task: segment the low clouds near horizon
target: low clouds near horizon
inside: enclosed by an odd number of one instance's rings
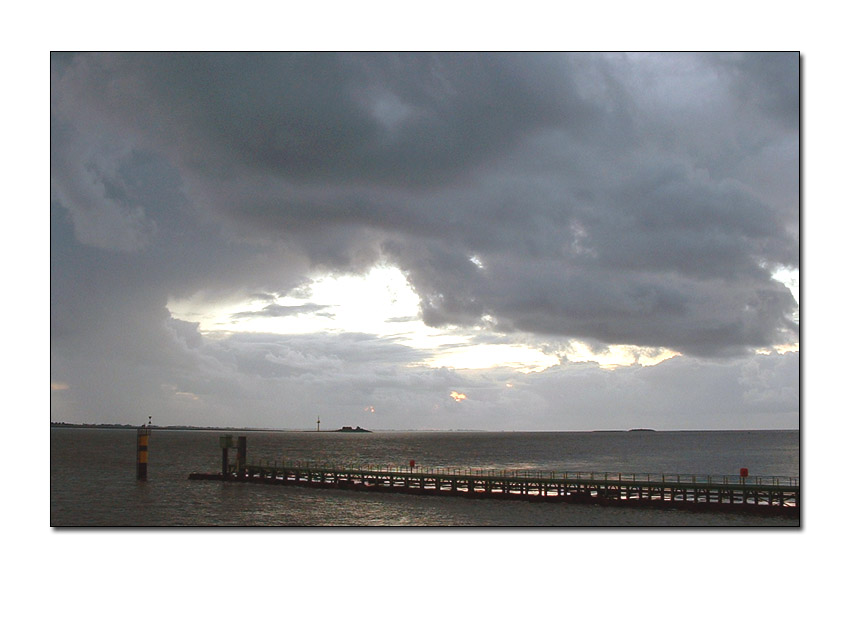
[[[61,421],[125,421],[156,412],[164,423],[308,428],[316,414],[379,428],[577,429],[631,427],[700,428],[797,427],[799,379],[797,302],[776,273],[799,268],[799,59],[797,54],[171,54],[96,54],[53,54],[51,68],[51,335],[52,420]],[[209,333],[169,311],[168,302],[189,300],[201,307],[232,305],[239,320],[335,315],[326,301],[275,302],[303,291],[319,276],[368,273],[375,265],[399,268],[419,300],[418,317],[429,327],[472,337],[478,344],[520,343],[561,359],[558,365],[524,374],[509,367],[476,370],[428,367],[436,351],[370,333]],[[576,341],[602,354],[611,346],[631,346],[634,352],[678,354],[655,365],[607,369],[562,358]],[[267,301],[253,311],[237,307],[261,294]]]

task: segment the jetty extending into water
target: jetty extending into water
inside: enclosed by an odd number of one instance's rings
[[[224,442],[222,473],[191,473],[188,479],[230,481],[314,488],[329,488],[424,495],[596,504],[608,506],[667,507],[685,509],[735,512],[798,517],[800,513],[800,487],[798,478],[768,476],[722,476],[597,472],[570,472],[416,467],[412,460],[408,466],[390,466],[337,467],[333,464],[292,461],[268,462],[247,462],[244,438],[240,437],[239,455],[235,464],[228,464]]]

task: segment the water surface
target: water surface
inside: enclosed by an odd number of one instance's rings
[[[495,501],[385,493],[371,493],[187,480],[191,472],[216,472],[220,470],[219,432],[154,430],[151,437],[148,481],[135,480],[135,430],[51,428],[51,526],[499,526],[503,527],[558,526],[797,526],[798,520],[670,510],[643,510],[572,504]],[[380,432],[372,433],[244,432],[248,441],[248,459],[275,461],[285,459],[350,466],[379,464],[405,466],[411,458],[420,466],[506,470],[585,471],[641,473],[736,475],[741,467],[747,467],[751,476],[799,476],[799,432],[793,431],[673,431],[657,432],[528,433],[524,432]]]

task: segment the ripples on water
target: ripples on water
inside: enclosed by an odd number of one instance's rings
[[[151,435],[148,481],[135,481],[135,434],[134,430],[51,428],[51,526],[639,526],[732,526],[799,525],[796,520],[670,510],[654,511],[557,503],[510,502],[283,487],[187,480],[190,472],[218,472],[221,464],[217,432],[156,430]],[[287,459],[343,465],[406,465],[411,458],[420,466],[505,470],[524,469],[644,473],[736,475],[740,467],[748,467],[751,475],[799,476],[799,433],[795,431],[713,431],[707,432],[487,433],[401,432],[355,434],[294,432],[246,432],[249,459],[276,461]]]

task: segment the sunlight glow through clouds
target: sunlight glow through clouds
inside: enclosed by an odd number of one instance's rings
[[[793,268],[781,267],[772,274],[772,278],[782,283],[789,289],[797,304],[797,308],[792,316],[793,321],[799,323],[799,268]],[[792,346],[774,346],[775,349],[781,353],[788,351],[799,351],[799,343]]]
[[[398,268],[378,265],[365,276],[345,275],[326,275],[315,279],[306,287],[271,300],[262,298],[213,306],[198,299],[172,300],[167,305],[174,317],[199,324],[199,331],[205,334],[244,332],[286,334],[356,332],[376,335],[416,349],[435,352],[434,356],[414,365],[463,369],[480,369],[501,366],[510,367],[522,372],[541,371],[559,363],[558,358],[526,345],[478,344],[469,333],[458,334],[451,329],[437,329],[426,326],[420,318],[419,298]]]
[[[512,368],[524,373],[543,371],[549,367],[559,364],[559,359],[555,356],[545,354],[541,351],[528,346],[513,345],[478,344],[444,350],[438,355],[426,361],[426,364],[432,367],[447,367],[457,369],[483,369],[500,366]]]
[[[191,299],[169,301],[168,307],[174,317],[199,324],[201,333],[228,331],[285,334],[302,334],[322,332],[362,332],[381,336],[414,330],[418,313],[418,299],[401,272],[394,268],[376,267],[367,276],[341,275],[327,275],[313,280],[307,288],[298,290],[297,295],[278,296],[273,302],[260,298],[219,305],[205,303]],[[399,322],[387,320],[405,320]]]
[[[573,362],[596,362],[604,369],[613,369],[617,367],[637,364],[643,366],[651,366],[676,356],[681,354],[664,348],[658,349],[642,348],[638,346],[614,345],[608,346],[605,352],[595,352],[585,343],[578,341],[572,341],[567,349],[563,354],[564,359]]]
[[[772,278],[784,284],[791,292],[797,303],[799,304],[799,269],[796,269],[781,267],[773,273]]]
[[[316,278],[308,285],[282,296],[216,305],[193,299],[169,301],[168,307],[174,317],[199,324],[200,332],[213,336],[217,333],[270,333],[284,335],[292,334],[357,332],[391,339],[400,344],[432,353],[427,359],[413,365],[459,369],[481,369],[505,367],[524,373],[539,372],[566,362],[596,362],[603,370],[633,365],[652,366],[680,354],[668,349],[621,345],[607,346],[599,353],[581,341],[571,340],[564,349],[552,353],[524,343],[499,344],[477,342],[475,334],[455,329],[437,329],[426,326],[421,319],[418,297],[399,268],[383,265],[374,267],[367,275],[327,275]],[[775,276],[785,284],[796,286],[796,276],[789,272]],[[779,352],[797,349],[793,346],[776,346]]]
[[[200,398],[195,393],[189,392],[179,390],[176,386],[172,385],[163,384],[162,387],[164,391],[169,392],[173,394],[175,398],[182,400],[186,400],[194,402],[200,402]]]

